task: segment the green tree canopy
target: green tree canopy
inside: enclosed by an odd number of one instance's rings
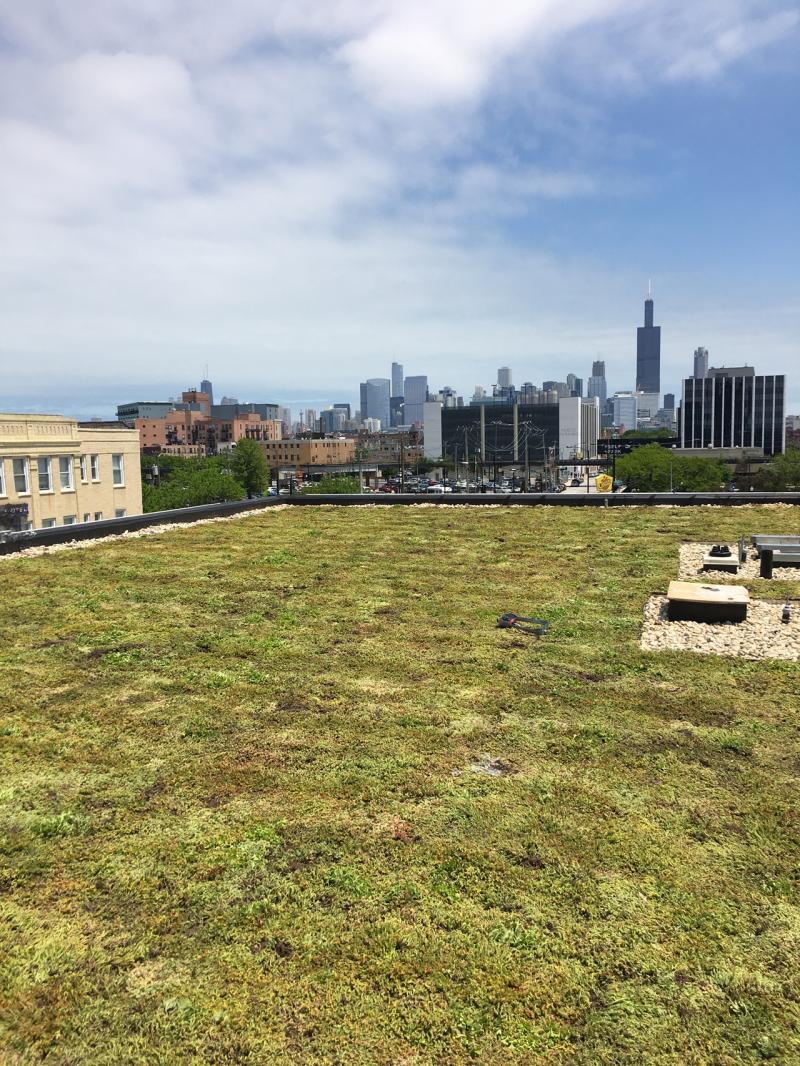
[[[270,472],[263,449],[256,440],[242,439],[237,444],[233,453],[231,464],[231,469],[234,477],[244,488],[248,496],[261,495],[269,482]]]
[[[617,476],[631,491],[670,491],[670,484],[675,491],[715,491],[721,489],[730,476],[728,468],[720,461],[698,457],[676,456],[673,450],[656,444],[637,447],[628,455],[617,460],[616,467]]]
[[[755,479],[755,487],[764,491],[800,491],[800,448],[793,446],[789,446],[784,454],[777,456],[759,471]]]
[[[243,485],[230,473],[228,456],[217,456],[205,458],[188,458],[168,455],[160,456],[142,456],[142,467],[145,478],[150,477],[153,465],[158,465],[159,479],[157,485],[143,480],[143,510],[148,512],[242,499],[247,495]]]

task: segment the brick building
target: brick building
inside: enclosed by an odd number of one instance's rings
[[[289,438],[290,439],[260,442],[270,468],[300,469],[307,467],[345,465],[354,463],[356,455],[356,443],[353,439],[335,438],[311,439]]]

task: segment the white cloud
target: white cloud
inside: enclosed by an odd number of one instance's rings
[[[791,34],[800,23],[800,11],[795,9],[776,12],[764,18],[746,19],[721,28],[698,47],[688,49],[671,63],[666,72],[669,78],[680,79],[708,79],[718,76],[726,66],[751,52],[765,47]]]
[[[167,370],[182,378],[206,358],[263,380],[265,390],[296,377],[300,366],[321,383],[356,379],[394,348],[444,375],[451,359],[469,376],[485,361],[529,355],[543,362],[566,346],[594,357],[591,336],[563,329],[590,291],[597,336],[617,344],[612,318],[633,278],[627,271],[614,279],[588,255],[580,262],[505,237],[502,228],[560,201],[579,201],[636,181],[628,174],[607,175],[591,152],[602,94],[637,90],[649,81],[717,77],[734,61],[796,28],[798,15],[757,0],[497,0],[491,6],[477,0],[231,0],[223,6],[214,0],[88,0],[69,6],[57,0],[31,0],[2,9],[0,33],[10,44],[0,56],[0,308],[4,322],[0,358],[24,357],[18,374],[57,381],[67,367],[113,381],[134,362],[142,381]],[[504,117],[525,97],[525,124],[509,142],[492,128],[491,107]],[[561,138],[554,158],[539,150],[545,136]]]

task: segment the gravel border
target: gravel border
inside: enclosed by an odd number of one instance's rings
[[[136,539],[152,535],[214,523],[225,523],[266,514],[271,514],[289,509],[289,505],[275,505],[269,508],[238,512],[231,515],[214,518],[199,519],[193,522],[164,523],[118,534],[110,534],[94,539],[76,540],[58,544],[26,548],[4,555],[0,555],[0,564],[24,557],[35,557],[60,552],[105,545],[110,542]]]
[[[703,570],[702,565],[703,558],[710,550],[713,544],[689,542],[680,544],[679,555],[678,580],[711,580],[715,583],[733,582],[737,583],[766,580],[760,577],[760,561],[754,549],[748,545],[746,561],[740,565],[737,574],[717,569]],[[800,581],[800,567],[775,565],[772,580]],[[738,542],[728,542],[734,557],[738,551]]]
[[[773,659],[777,660],[800,661],[800,604],[792,603],[790,623],[781,623],[783,603],[779,601],[751,600],[746,621],[738,623],[708,623],[688,621],[670,621],[667,616],[668,599],[665,595],[652,595],[645,604],[640,646],[643,650],[652,651],[672,650],[756,660]]]

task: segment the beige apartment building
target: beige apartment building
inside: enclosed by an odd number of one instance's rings
[[[81,423],[63,416],[51,415],[0,413],[0,504],[26,504],[28,508],[28,528],[35,529],[142,514],[139,433],[116,423]]]
[[[288,438],[290,439],[262,441],[261,446],[270,467],[297,468],[330,465],[344,465],[355,461],[355,443],[353,439],[337,438],[312,439]]]

